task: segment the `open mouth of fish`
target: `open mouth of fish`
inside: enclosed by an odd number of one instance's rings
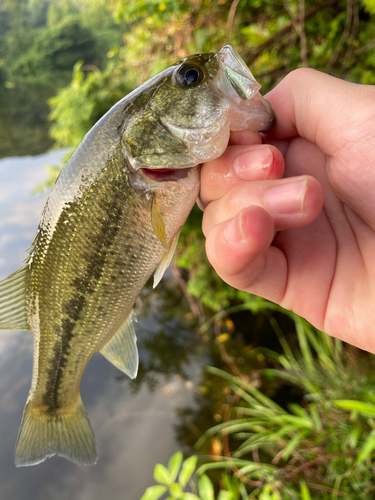
[[[164,168],[166,169],[160,168],[155,169],[149,168],[143,168],[141,169],[144,175],[150,179],[157,182],[176,181],[188,177],[191,167],[186,168],[174,169]]]

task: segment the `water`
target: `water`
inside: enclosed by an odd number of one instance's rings
[[[176,409],[193,404],[195,386],[194,373],[198,373],[201,361],[191,355],[192,349],[190,345],[192,334],[171,314],[169,301],[182,301],[173,293],[168,293],[168,284],[163,284],[158,294],[146,290],[143,299],[145,306],[135,326],[139,343],[140,359],[140,376],[133,384],[98,353],[94,356],[85,370],[81,386],[81,394],[96,437],[99,459],[96,466],[79,467],[57,456],[35,467],[16,468],[13,461],[14,449],[24,406],[31,382],[33,341],[31,332],[0,331],[0,500],[101,500],[105,498],[112,500],[139,500],[147,486],[154,484],[153,469],[157,462],[165,463],[178,448],[175,436]],[[46,179],[45,165],[59,163],[65,151],[60,150],[33,157],[17,157],[0,160],[0,281],[22,266],[28,246],[32,243],[46,198],[43,194],[31,195],[32,190]]]

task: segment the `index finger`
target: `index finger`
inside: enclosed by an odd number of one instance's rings
[[[284,163],[282,155],[278,149],[270,145],[261,145],[247,145],[229,146],[220,158],[203,164],[201,172],[200,206],[202,209],[209,203],[219,199],[225,195],[228,191],[245,182],[260,180],[275,179],[281,178],[284,172]]]

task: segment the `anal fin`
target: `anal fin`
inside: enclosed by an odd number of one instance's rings
[[[165,253],[156,270],[154,276],[153,289],[158,285],[162,278],[172,259],[177,246],[178,241],[181,230],[180,229],[171,240],[169,244],[169,250]]]
[[[0,329],[30,330],[27,317],[26,294],[26,289],[28,277],[28,265],[24,266],[4,280],[0,282]]]
[[[132,322],[132,314],[127,318],[123,323],[111,339],[99,352],[104,356],[115,366],[131,378],[135,378],[138,370],[138,352],[136,342],[136,336]]]

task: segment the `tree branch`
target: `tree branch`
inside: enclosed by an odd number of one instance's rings
[[[306,485],[311,488],[313,489],[317,489],[323,491],[329,492],[335,494],[336,496],[340,496],[349,498],[351,496],[350,495],[346,493],[336,489],[328,487],[328,486],[318,484],[307,482],[306,481]]]
[[[228,15],[226,31],[226,43],[230,43],[233,30],[234,21],[236,10],[241,0],[233,0]]]
[[[290,24],[277,32],[272,36],[265,42],[261,44],[254,48],[254,51],[250,51],[250,52],[246,59],[249,66],[263,51],[267,49],[273,45],[282,38],[293,29],[294,25],[291,22]],[[323,5],[318,6],[309,10],[304,17],[304,21],[309,18],[313,16],[325,8],[337,4],[341,0],[329,0]]]
[[[340,52],[342,47],[349,36],[350,32],[350,26],[352,21],[353,13],[353,0],[347,0],[347,11],[344,30],[337,45],[336,46],[334,51],[328,63],[328,67],[330,70],[335,63]]]
[[[349,450],[347,451],[339,452],[326,455],[318,457],[308,462],[306,462],[289,473],[284,476],[284,479],[288,480],[289,479],[298,474],[304,470],[318,463],[335,458],[341,456],[345,456],[354,455],[358,453],[358,450]]]

